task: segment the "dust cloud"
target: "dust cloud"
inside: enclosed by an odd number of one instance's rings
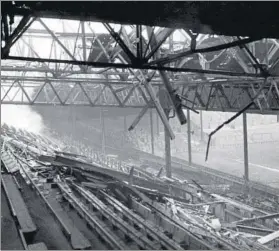
[[[43,120],[41,116],[35,112],[31,108],[27,106],[5,105],[1,105],[1,124],[6,123],[7,125],[11,125],[15,127],[16,128],[24,129],[31,132],[35,133],[39,133],[39,134],[43,132],[44,128]]]
[[[25,105],[19,105],[1,104],[1,125],[5,123],[8,125],[14,126],[15,128],[24,129],[31,132],[40,134],[42,133],[44,129],[44,125],[42,117],[37,113],[29,106]],[[8,93],[10,97],[15,96],[14,101],[18,101],[22,98],[21,97],[20,93],[16,95],[16,88],[12,89]],[[30,98],[31,95],[32,96],[33,91],[30,87],[30,89],[26,91]],[[4,91],[3,93],[4,88],[2,88],[1,93],[1,100],[5,94]]]

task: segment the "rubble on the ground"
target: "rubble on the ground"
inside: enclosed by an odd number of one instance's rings
[[[278,201],[267,197],[254,198],[246,194],[226,194],[226,188],[222,195],[214,194],[208,191],[206,186],[181,179],[170,179],[163,176],[159,178],[156,172],[152,173],[149,169],[141,170],[140,165],[132,166],[132,162],[119,161],[116,156],[105,156],[87,149],[83,152],[66,152],[50,139],[5,125],[2,127],[1,144],[3,153],[9,153],[20,163],[25,163],[28,169],[24,175],[31,173],[34,181],[47,190],[46,183],[72,184],[73,181],[80,186],[92,191],[112,191],[129,204],[129,200],[135,201],[148,208],[162,219],[181,230],[191,234],[200,241],[208,243],[208,246],[218,249],[227,249],[268,250],[278,246],[279,216],[269,219],[245,223],[245,219],[253,219],[259,217],[268,216],[278,212]]]

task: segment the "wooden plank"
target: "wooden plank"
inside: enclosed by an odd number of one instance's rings
[[[279,218],[279,213],[274,213],[276,214],[272,214],[256,217],[254,218],[244,219],[233,223],[239,224],[250,223],[259,221],[264,220],[270,219]]]
[[[243,231],[244,230],[253,231],[257,232],[268,233],[268,234],[273,233],[273,231],[269,229],[263,228],[254,227],[241,225],[236,225],[237,228]]]
[[[263,244],[267,244],[276,239],[279,238],[279,230],[277,231],[276,231],[259,239],[258,240],[259,243]]]
[[[17,226],[11,211],[9,207],[9,203],[7,198],[6,197],[3,187],[1,187],[1,231],[2,229],[1,236],[1,249],[4,250],[23,250],[25,249],[24,244],[21,239],[20,233]],[[11,235],[13,237],[13,241],[9,240]]]
[[[49,196],[45,199],[48,203],[52,210],[56,218],[62,223],[64,227],[70,234],[70,242],[73,249],[77,250],[86,249],[90,249],[91,245],[88,239],[82,234],[69,217],[69,216],[61,206],[61,205],[55,198],[57,190],[52,189],[54,190],[50,190]]]
[[[212,194],[212,196],[220,201],[222,201],[229,204],[241,209],[243,209],[247,211],[252,213],[253,211],[254,213],[255,209],[242,203],[236,201],[222,196],[216,194]]]
[[[16,185],[12,176],[10,175],[2,175],[2,183],[7,196],[11,207],[15,212],[17,218],[21,229],[24,234],[29,233],[36,232],[37,228],[32,219],[30,215],[23,199]]]
[[[87,182],[82,182],[81,184],[86,187],[96,189],[105,189],[108,187],[106,186],[108,185],[99,183]]]

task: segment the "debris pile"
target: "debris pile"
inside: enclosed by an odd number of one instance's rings
[[[130,238],[133,243],[139,247],[147,249],[214,249],[225,250],[230,249],[239,250],[243,249],[252,250],[269,250],[273,248],[278,248],[278,236],[279,224],[278,201],[267,198],[251,198],[247,195],[240,195],[230,194],[229,196],[210,193],[204,186],[191,182],[163,177],[126,162],[119,161],[116,156],[106,156],[94,151],[88,151],[83,154],[75,152],[65,152],[63,148],[48,138],[4,125],[2,129],[1,142],[1,152],[5,155],[2,159],[7,173],[14,173],[19,171],[29,184],[32,184],[42,192],[42,196],[46,196],[56,189],[57,201],[64,197],[75,208],[79,208],[84,218],[95,222],[95,227],[100,226],[100,219],[107,218],[115,229],[119,229],[127,234],[125,238]],[[115,240],[120,237],[114,236],[106,239],[111,245],[126,246]],[[18,169],[10,168],[11,158],[17,163]],[[93,215],[94,210],[100,212],[99,216]],[[137,231],[145,233],[137,236]]]

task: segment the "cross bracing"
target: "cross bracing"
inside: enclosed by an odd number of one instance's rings
[[[168,78],[172,87],[182,98],[183,104],[196,110],[237,111],[252,100],[254,96],[262,86],[267,75],[272,79],[260,92],[259,96],[247,112],[257,113],[277,113],[279,108],[278,77],[278,71],[279,42],[275,39],[264,39],[255,41],[250,38],[239,38],[193,34],[190,30],[128,25],[120,25],[73,21],[41,19],[37,18],[34,22],[31,17],[25,31],[12,42],[7,41],[6,45],[11,44],[7,60],[3,61],[1,83],[1,104],[62,105],[108,106],[133,107],[154,107],[154,103],[149,101],[150,95],[144,86],[144,78],[149,82],[156,93],[160,87],[164,86],[158,70],[167,69]],[[18,24],[23,23],[23,19],[18,19]],[[26,61],[16,61],[10,59],[20,59]],[[8,48],[4,46],[3,51]]]

